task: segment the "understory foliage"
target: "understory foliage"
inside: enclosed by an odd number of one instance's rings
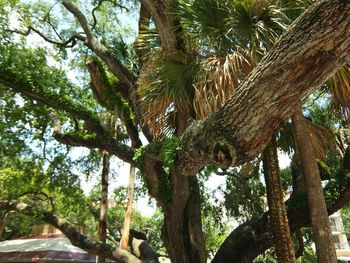
[[[83,192],[81,181],[86,178],[91,185],[101,175],[103,150],[113,155],[113,164],[121,161],[137,166],[136,199],[147,199],[156,209],[152,216],[142,216],[142,208],[133,212],[131,229],[144,233],[152,248],[162,255],[171,256],[166,218],[174,216],[172,209],[182,201],[180,191],[200,207],[199,217],[205,242],[205,256],[212,259],[230,233],[244,224],[249,225],[263,219],[268,208],[260,154],[241,166],[227,168],[208,166],[201,167],[193,182],[182,189],[176,188],[176,179],[179,175],[186,183],[189,177],[180,169],[178,153],[184,148],[182,135],[186,129],[218,111],[236,91],[240,85],[293,21],[316,1],[308,0],[289,1],[285,0],[174,0],[162,14],[168,19],[159,25],[157,14],[148,9],[147,1],[14,1],[0,2],[0,51],[0,221],[5,227],[0,239],[5,240],[29,235],[31,226],[42,222],[39,216],[31,218],[3,209],[1,204],[13,199],[33,205],[38,212],[49,211],[74,223],[88,227],[88,235],[97,237],[98,213],[98,201],[101,195],[99,185],[95,185],[89,193]],[[323,181],[327,204],[330,208],[337,203],[350,184],[349,120],[350,102],[350,68],[347,64],[310,96],[303,108]],[[303,176],[297,163],[298,157],[289,119],[277,133],[278,152],[288,158],[281,169],[283,192],[291,198],[286,202],[288,212],[307,210],[305,188],[296,182]],[[112,205],[108,211],[108,244],[118,246],[127,199],[126,187],[117,187],[108,195]],[[305,248],[298,257],[298,262],[314,262],[313,238],[309,228],[301,228]],[[275,262],[275,250],[269,246],[254,262]],[[191,202],[186,200],[184,207],[178,214],[184,214],[183,225],[191,228]],[[346,233],[349,238],[350,214],[348,205],[342,204]],[[110,183],[118,181],[124,173],[110,178]],[[172,43],[166,46],[162,33]],[[189,236],[190,230],[183,227],[182,232]],[[294,235],[294,248],[298,249],[298,241]],[[135,17],[139,17],[139,30]]]

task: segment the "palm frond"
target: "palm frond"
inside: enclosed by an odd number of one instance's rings
[[[303,12],[314,3],[317,1],[315,0],[277,0],[275,4],[281,7],[285,10],[284,13],[293,21],[299,16],[300,16],[302,12]]]
[[[195,92],[193,104],[197,118],[203,118],[214,112],[222,106],[230,97],[236,89],[243,78],[251,71],[253,66],[249,56],[248,52],[241,49],[240,50],[222,57],[214,56],[208,58],[202,62],[195,85]]]
[[[337,148],[343,157],[345,155],[346,151],[350,144],[350,130],[348,129],[341,129],[336,131],[336,140]]]
[[[336,149],[335,141],[335,137],[333,133],[327,128],[321,125],[315,123],[306,119],[307,125],[310,135],[315,154],[317,159],[321,160],[325,160],[327,155],[327,150],[330,149]]]
[[[281,34],[287,27],[291,21],[285,13],[283,8],[273,3],[276,1],[266,0],[239,0],[237,1],[231,1],[230,9],[232,10],[230,16],[227,21],[229,26],[231,26],[231,34],[238,39],[238,45],[245,48],[249,48],[256,55],[257,59],[267,51]]]
[[[139,29],[140,31],[136,40],[136,48],[139,54],[142,54],[144,60],[148,60],[150,58],[156,53],[160,51],[161,43],[160,45],[160,40],[157,32],[155,28],[154,27],[150,28],[146,27],[142,27]]]
[[[194,37],[202,47],[202,49],[213,49],[217,52],[225,51],[235,45],[228,36],[228,28],[226,25],[226,19],[231,15],[224,1],[212,0],[179,0],[174,8],[174,12],[180,22],[182,28]]]
[[[157,138],[168,136],[174,131],[174,126],[176,115],[179,109],[184,108],[191,107],[191,103],[193,98],[193,79],[197,72],[197,64],[196,60],[185,54],[179,52],[177,55],[170,59],[158,54],[149,59],[140,75],[137,93],[142,113],[142,121],[148,124],[154,136]]]
[[[329,84],[330,89],[332,94],[332,103],[335,109],[340,115],[346,119],[349,119],[350,115],[350,64],[347,64],[342,68],[330,79]]]

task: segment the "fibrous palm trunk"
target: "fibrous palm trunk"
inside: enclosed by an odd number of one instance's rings
[[[294,263],[296,262],[293,245],[290,232],[287,215],[285,210],[283,190],[281,182],[281,176],[279,168],[278,161],[276,139],[277,138],[273,137],[263,153],[263,164],[267,193],[267,197],[269,209],[270,224],[273,235],[278,262],[283,263]]]
[[[107,232],[107,221],[108,199],[108,186],[109,168],[109,164],[110,156],[107,152],[103,152],[103,166],[101,178],[101,190],[100,211],[99,223],[98,232],[98,237],[99,241],[106,242]],[[96,262],[99,263],[104,263],[105,259],[102,257],[97,256],[96,258]]]
[[[333,263],[337,262],[336,254],[332,236],[331,229],[328,217],[327,209],[323,192],[322,184],[318,167],[314,151],[304,117],[301,110],[297,110],[292,116],[293,128],[296,143],[299,153],[306,186],[310,215],[311,225],[313,229],[315,243],[316,247],[317,261],[320,263]]]
[[[124,249],[128,249],[129,239],[130,227],[131,223],[132,211],[132,206],[134,198],[135,180],[135,167],[131,165],[130,168],[129,178],[128,193],[128,200],[126,212],[124,219],[124,223],[123,227],[121,240],[120,243],[120,247]]]

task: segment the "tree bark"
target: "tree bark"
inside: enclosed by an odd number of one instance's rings
[[[164,169],[161,162],[149,152],[145,154],[145,158],[142,163],[142,168],[146,177],[146,181],[150,194],[155,198],[162,209],[164,214],[164,224],[162,230],[162,239],[172,262],[181,263],[206,263],[204,238],[202,230],[201,215],[200,205],[201,205],[199,188],[197,178],[186,176],[174,167],[169,174]]]
[[[162,238],[165,244],[172,262],[181,263],[190,263],[194,262],[199,263],[205,263],[206,261],[204,238],[202,230],[200,203],[200,196],[198,183],[196,177],[190,178],[176,173],[172,175],[172,193],[171,202],[164,211],[164,225],[162,231]]]
[[[321,179],[315,155],[311,141],[310,134],[306,125],[304,117],[301,110],[297,110],[292,117],[294,135],[299,153],[304,176],[306,187],[310,213],[310,218],[313,231],[316,248],[317,260],[320,263],[328,263],[337,262],[337,258],[329,221],[328,214],[323,191]]]
[[[189,244],[193,244],[194,241],[182,235],[190,232],[191,228],[187,222],[193,219],[185,219],[186,207],[191,207],[190,203],[191,197],[190,184],[186,176],[196,174],[200,168],[206,165],[216,165],[222,167],[234,166],[252,158],[262,151],[274,133],[293,112],[295,108],[303,103],[310,93],[332,75],[350,59],[350,1],[338,0],[320,0],[294,24],[268,54],[263,58],[261,62],[221,109],[204,120],[196,122],[185,130],[181,143],[181,149],[177,155],[177,170],[182,171],[171,176],[173,204],[175,208],[167,208],[165,215],[167,222],[165,228],[168,237],[180,242],[171,241],[173,259],[178,262],[175,256],[175,252],[185,252],[184,257],[180,253],[179,262],[190,262],[193,253],[187,250]],[[70,142],[76,145],[87,145],[91,148],[97,147],[106,148],[111,144],[104,136],[100,136],[93,144],[86,144],[91,141],[74,140],[70,137]],[[121,147],[110,147],[109,152],[116,148],[116,154],[128,162],[132,162],[133,151],[124,145]],[[35,93],[30,96],[45,104],[55,108],[58,102],[47,101],[41,94]],[[12,83],[13,79],[6,79],[4,70],[0,70],[0,80],[3,84]],[[132,81],[116,67],[114,74],[124,76],[126,84]],[[193,246],[193,251],[198,251],[199,255],[203,255],[201,245]],[[113,59],[106,57],[111,65],[115,63]],[[25,81],[17,80],[16,84],[21,84]],[[172,48],[175,44],[171,43],[167,46]],[[193,202],[195,208],[200,205]],[[199,259],[191,262],[203,262]],[[86,35],[90,34],[87,26]],[[247,247],[254,245],[247,243]],[[226,260],[232,260],[231,256]],[[125,146],[129,151],[124,150]]]
[[[350,60],[350,1],[334,0],[317,1],[313,7],[307,11],[291,26],[257,66],[220,110],[203,120],[194,122],[191,126],[186,129],[181,142],[182,147],[178,154],[179,162],[186,174],[193,175],[202,167],[206,165],[215,165],[221,167],[237,166],[251,159],[263,150],[272,136],[295,110],[295,108],[301,105],[311,93],[329,78],[341,67]]]
[[[132,211],[132,207],[134,198],[135,182],[135,167],[131,165],[130,166],[129,180],[128,191],[128,200],[126,212],[124,219],[124,223],[122,231],[122,235],[120,243],[120,247],[124,249],[128,249],[129,239],[130,227],[131,223]]]
[[[98,232],[98,240],[104,243],[106,243],[107,233],[107,221],[108,199],[108,191],[109,165],[110,157],[108,153],[104,151],[103,156],[103,167],[101,177],[101,190],[100,211],[99,221]],[[105,258],[98,256],[96,258],[96,262],[99,263],[103,263],[105,262]]]
[[[296,262],[292,240],[290,232],[286,210],[284,204],[284,197],[278,161],[276,138],[274,135],[263,153],[263,163],[264,175],[266,186],[269,211],[270,224],[273,236],[278,263],[294,263]]]

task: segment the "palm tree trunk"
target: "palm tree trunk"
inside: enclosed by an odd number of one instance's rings
[[[276,139],[274,136],[263,153],[263,162],[264,174],[266,185],[269,210],[270,223],[275,245],[275,247],[277,254],[277,259],[279,263],[294,263],[296,262],[293,245],[291,237],[289,225],[284,203],[283,192],[281,181],[281,177],[278,163]]]
[[[131,165],[130,168],[129,178],[128,193],[128,199],[127,208],[124,220],[123,230],[122,231],[122,235],[120,243],[120,247],[124,249],[128,249],[129,239],[129,235],[131,222],[132,210],[132,206],[134,197],[135,179],[135,167]]]
[[[317,260],[320,263],[333,263],[337,262],[336,254],[332,236],[331,229],[328,217],[327,209],[323,192],[322,184],[317,164],[315,155],[308,130],[305,124],[304,116],[299,108],[292,117],[293,129],[296,143],[299,153],[305,181],[309,206],[311,223],[313,230],[316,248]]]
[[[106,217],[107,219],[108,201],[108,186],[109,168],[109,164],[110,156],[107,152],[103,152],[103,166],[101,178],[101,191],[100,212],[99,222],[98,233],[98,240],[104,243],[106,242],[107,230],[107,222]],[[105,258],[97,256],[96,258],[96,262],[99,263],[103,263],[105,262]]]

